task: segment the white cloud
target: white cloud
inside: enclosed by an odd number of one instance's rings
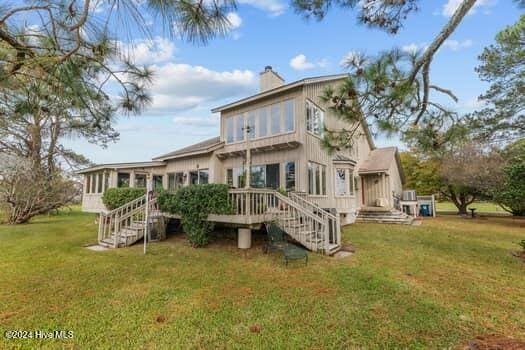
[[[289,63],[292,68],[296,70],[306,70],[315,68],[316,66],[313,62],[308,62],[306,56],[303,54],[299,54],[291,59]]]
[[[205,117],[177,116],[173,118],[173,122],[177,125],[191,126],[206,127],[215,127],[219,125],[219,119],[217,116]]]
[[[265,11],[269,13],[273,16],[278,16],[284,13],[286,8],[284,1],[278,0],[239,0],[238,3],[243,4],[247,4]]]
[[[177,64],[171,62],[163,65],[153,66],[155,78],[151,91],[153,98],[153,105],[147,113],[153,113],[157,112],[168,113],[194,108],[204,103],[216,101],[227,98],[231,98],[255,92],[256,82],[255,74],[248,70],[214,71],[201,66],[194,66],[186,64]]]
[[[447,40],[443,43],[443,47],[445,47],[451,49],[452,51],[456,51],[465,48],[471,47],[473,43],[473,41],[469,39],[468,39],[461,41],[451,39]]]
[[[170,41],[161,37],[156,37],[151,40],[138,40],[128,43],[118,43],[123,54],[131,59],[135,63],[140,65],[145,64],[151,64],[167,62],[172,59],[176,49],[174,44]]]
[[[441,13],[442,15],[447,17],[451,17],[459,6],[463,1],[464,0],[447,0],[447,1],[443,6]],[[475,13],[476,9],[481,8],[485,8],[494,6],[496,4],[497,0],[478,0],[474,5],[470,11],[469,14],[471,14]]]
[[[242,23],[242,19],[238,14],[234,12],[231,12],[226,15],[226,16],[228,20],[230,23],[230,28],[231,30],[236,29],[240,27]]]

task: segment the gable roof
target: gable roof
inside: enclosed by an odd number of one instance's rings
[[[114,163],[100,164],[96,165],[86,168],[80,170],[75,173],[80,174],[101,170],[108,169],[124,169],[139,168],[152,167],[163,166],[166,164],[161,161],[147,161],[145,162],[138,162],[118,163]]]
[[[209,153],[216,149],[220,148],[224,143],[220,141],[220,137],[217,136],[186,147],[182,148],[166,154],[159,156],[153,158],[153,160],[164,160],[189,156]]]
[[[350,75],[346,74],[338,74],[334,75],[329,75],[306,78],[287,84],[265,91],[259,93],[233,102],[225,105],[214,108],[212,111],[214,113],[240,106],[254,101],[258,99],[267,97],[293,89],[304,85],[322,82],[327,82],[346,78]]]
[[[377,148],[371,151],[368,158],[360,165],[359,173],[362,174],[380,172],[386,172],[390,167],[393,161],[395,160],[399,171],[402,182],[404,183],[404,175],[400,160],[399,153],[397,147],[387,147],[383,148]]]

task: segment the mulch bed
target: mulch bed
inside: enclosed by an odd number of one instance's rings
[[[483,336],[479,336],[474,339],[470,341],[468,347],[465,349],[472,350],[525,350],[525,342],[518,340],[512,338],[494,335],[487,335]]]

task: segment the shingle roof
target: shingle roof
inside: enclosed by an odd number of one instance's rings
[[[154,157],[153,160],[162,160],[181,157],[191,154],[195,154],[211,152],[213,150],[218,146],[222,144],[219,137],[214,137],[186,147],[177,150],[160,156]]]
[[[313,77],[306,78],[296,81],[253,95],[213,109],[212,110],[213,113],[219,112],[223,110],[235,107],[251,102],[260,98],[264,98],[272,95],[278,93],[304,85],[309,84],[321,82],[325,82],[335,80],[343,79],[348,77],[348,74],[335,74],[333,75],[329,75]]]
[[[378,148],[370,152],[369,156],[362,164],[359,170],[360,173],[373,172],[377,172],[386,171],[389,169],[392,162],[396,157],[397,149],[396,147],[387,147],[385,148]]]
[[[146,162],[137,162],[117,163],[113,163],[99,164],[86,168],[80,170],[75,173],[80,174],[101,170],[106,169],[122,169],[141,168],[145,168],[163,166],[166,164],[160,161],[148,161]]]
[[[349,157],[346,156],[341,154],[336,154],[333,158],[332,160],[335,161],[353,162],[355,162],[354,160]]]

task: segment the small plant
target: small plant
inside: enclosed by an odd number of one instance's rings
[[[283,188],[282,187],[278,189],[277,192],[284,196],[288,196],[288,192]]]
[[[518,244],[522,249],[525,253],[525,239],[524,239],[519,242],[518,243]]]
[[[127,187],[125,188],[111,188],[106,190],[103,195],[102,200],[104,204],[108,210],[112,210],[117,208],[144,195],[146,190],[142,188],[131,188]]]

